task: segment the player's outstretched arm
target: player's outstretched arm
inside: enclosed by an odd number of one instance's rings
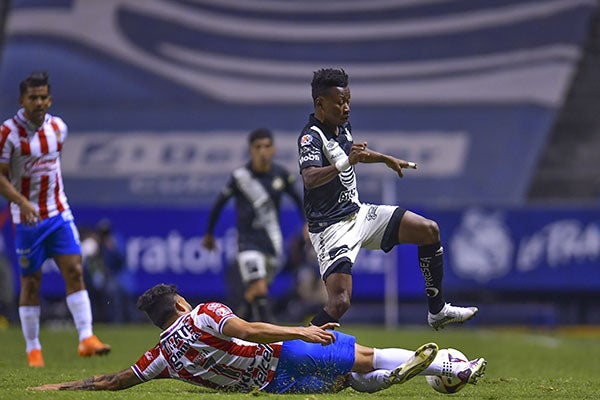
[[[401,177],[403,177],[402,169],[407,168],[416,169],[418,164],[397,158],[389,155],[377,152],[367,147],[367,142],[355,143],[351,150],[350,158],[352,163],[353,159],[363,163],[385,163],[387,167],[395,171]]]
[[[239,318],[230,318],[223,327],[223,333],[228,336],[235,337],[245,340],[257,343],[270,343],[279,341],[299,339],[307,342],[318,343],[325,345],[335,342],[335,335],[328,329],[338,328],[339,324],[331,323],[319,327],[315,326],[301,327],[290,327],[260,322],[249,322]]]
[[[143,383],[135,374],[131,368],[112,374],[97,375],[86,379],[75,381],[43,385],[29,388],[31,390],[49,391],[50,390],[110,390],[114,391],[124,389]]]

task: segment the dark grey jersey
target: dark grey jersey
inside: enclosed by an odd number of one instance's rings
[[[327,227],[356,213],[359,208],[358,192],[356,184],[356,177],[353,166],[339,173],[336,178],[321,186],[310,189],[304,188],[304,211],[311,232],[320,232]],[[340,147],[347,156],[353,143],[351,132],[351,127],[349,123],[339,127],[337,136],[322,124],[311,113],[308,124],[304,128],[298,139],[298,158],[300,171],[308,167],[322,167],[335,164],[334,156]]]
[[[252,250],[257,250],[266,254],[275,255],[281,255],[283,245],[279,223],[280,204],[283,193],[288,194],[300,209],[301,207],[301,200],[294,187],[295,177],[282,167],[274,163],[268,173],[257,173],[251,169],[250,162],[248,164],[233,171],[228,182],[219,195],[210,213],[207,232],[212,234],[222,208],[231,197],[235,197],[235,203],[239,251]]]

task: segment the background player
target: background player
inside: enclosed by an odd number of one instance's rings
[[[64,191],[60,165],[60,156],[63,143],[67,136],[67,127],[62,119],[47,113],[52,101],[47,72],[33,73],[20,83],[20,93],[19,102],[22,107],[14,117],[5,121],[0,129],[0,193],[11,202],[10,208],[15,229],[15,245],[21,273],[21,290],[19,300],[19,314],[27,351],[29,366],[43,368],[44,364],[39,337],[41,266],[46,259],[52,257],[56,263],[64,279],[66,288],[66,303],[72,315],[79,334],[78,355],[85,356],[108,353],[111,348],[99,340],[92,332],[92,315],[89,296],[84,284],[79,237]]]
[[[375,392],[405,382],[418,374],[441,374],[444,369],[448,375],[473,384],[484,374],[486,363],[482,357],[472,361],[454,362],[436,356],[438,348],[434,343],[425,344],[415,352],[398,348],[376,349],[357,344],[353,336],[327,330],[338,325],[332,322],[320,327],[288,327],[259,322],[248,322],[239,318],[224,304],[212,302],[201,304],[194,308],[178,293],[173,285],[159,284],[145,292],[138,300],[138,305],[162,331],[157,345],[145,353],[132,367],[114,374],[100,375],[77,381],[45,385],[35,388],[41,390],[120,390],[157,378],[172,378],[219,390],[247,392],[256,388],[271,393],[313,393],[334,392],[349,386],[361,392]]]
[[[238,253],[237,260],[242,281],[245,286],[243,301],[238,313],[242,318],[258,321],[272,321],[273,317],[268,301],[268,287],[282,261],[283,251],[283,240],[279,220],[281,197],[286,192],[302,211],[302,200],[294,187],[295,177],[280,165],[272,162],[275,153],[275,149],[272,132],[265,128],[252,131],[248,137],[250,160],[247,164],[233,171],[227,184],[221,192],[211,210],[207,228],[203,241],[204,246],[209,249],[215,249],[214,229],[222,208],[231,197],[235,197],[236,221],[238,236]]]
[[[354,164],[360,163],[383,163],[402,177],[402,168],[417,167],[412,163],[377,152],[367,147],[367,142],[354,143],[351,126],[349,122],[351,97],[347,74],[341,69],[322,69],[315,72],[311,83],[314,111],[298,139],[299,159],[300,170],[304,185],[304,207],[312,243],[318,255],[321,275],[326,284],[328,299],[323,309],[316,314],[311,323],[318,326],[339,320],[349,307],[352,293],[352,281],[351,270],[360,248],[381,249],[387,252],[399,243],[409,243],[418,245],[419,264],[424,277],[429,309],[428,322],[436,330],[451,322],[465,322],[477,313],[476,307],[457,307],[445,302],[442,290],[443,264],[443,248],[441,244],[438,225],[433,221],[398,206],[362,204],[359,200]]]

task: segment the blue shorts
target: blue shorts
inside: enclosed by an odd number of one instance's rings
[[[46,259],[59,255],[72,254],[81,254],[80,245],[79,234],[74,222],[70,210],[67,210],[56,216],[45,219],[35,226],[30,226],[22,224],[16,224],[15,229],[15,244],[21,275],[31,275],[35,273],[39,270]]]
[[[337,340],[332,345],[322,346],[321,344],[309,343],[299,340],[288,341],[284,342],[273,380],[263,390],[270,393],[322,393],[331,392],[338,378],[350,372],[354,364],[355,358],[355,337],[340,332],[334,331]]]

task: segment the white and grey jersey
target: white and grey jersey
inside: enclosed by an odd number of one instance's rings
[[[352,215],[358,211],[360,203],[358,196],[354,167],[351,166],[329,182],[318,187],[310,189],[304,188],[304,209],[310,232],[320,232],[327,227]],[[311,114],[308,122],[298,139],[298,158],[300,171],[308,167],[321,167],[334,164],[339,157],[340,148],[345,155],[349,154],[353,142],[350,124],[338,127],[338,136],[330,131]]]

